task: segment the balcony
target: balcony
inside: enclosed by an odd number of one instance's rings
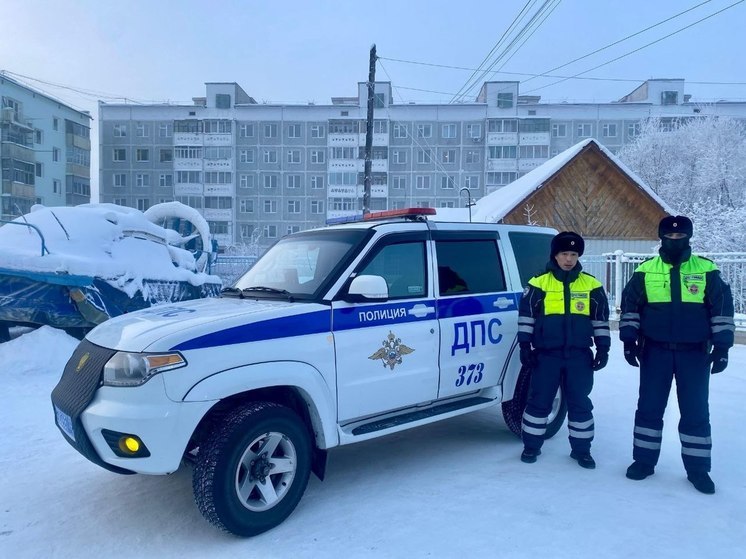
[[[203,134],[203,146],[228,146],[232,145],[233,141],[233,134]]]
[[[359,210],[329,210],[327,213],[327,219],[343,217],[359,216],[362,212]]]
[[[522,159],[518,161],[518,170],[524,172],[531,171],[544,163],[549,159],[543,158],[535,158],[533,159]]]
[[[204,194],[207,196],[230,196],[234,194],[235,189],[232,183],[226,184],[204,184]]]
[[[525,145],[529,144],[532,145],[550,145],[550,132],[525,132],[520,134],[519,139],[519,143]]]
[[[205,208],[201,211],[203,216],[206,220],[219,221],[231,221],[233,218],[233,209],[223,209]]]
[[[388,159],[373,159],[371,162],[371,172],[388,172]],[[365,160],[361,159],[356,160],[357,166],[357,172],[364,172],[364,168]]]
[[[388,197],[388,185],[371,185],[371,198],[384,198]],[[357,185],[357,196],[362,198],[364,191],[364,185]]]
[[[516,145],[518,142],[518,132],[491,132],[487,134],[487,145]]]
[[[327,137],[328,141],[327,145],[330,147],[357,147],[360,145],[359,140],[359,135],[354,133],[346,134],[334,134],[330,133]]]
[[[203,167],[205,171],[233,171],[233,161],[230,159],[210,159],[208,160],[204,160]]]
[[[202,166],[203,160],[195,158],[181,158],[175,157],[173,160],[174,170],[178,171],[181,170],[202,170]]]
[[[233,244],[233,240],[231,234],[214,234],[210,236],[217,242],[219,246],[229,246]]]
[[[328,164],[328,172],[356,172],[358,168],[357,164],[357,160],[353,159],[329,159]]]
[[[203,146],[203,134],[199,133],[195,133],[175,132],[173,135],[173,145],[199,146]]]
[[[374,146],[389,146],[389,133],[373,133],[372,144]],[[365,147],[366,141],[366,133],[360,133],[358,140],[360,145]]]
[[[204,188],[202,184],[190,183],[176,183],[174,187],[174,195],[177,196],[202,196]]]
[[[353,198],[357,197],[357,193],[358,191],[356,186],[348,185],[330,185],[327,189],[327,196],[331,198]]]
[[[515,159],[487,159],[487,171],[517,171],[518,167],[517,160]]]

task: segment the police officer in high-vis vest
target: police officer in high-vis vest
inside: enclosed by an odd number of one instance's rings
[[[734,309],[730,288],[722,279],[713,261],[692,254],[689,242],[693,232],[692,222],[684,216],[669,216],[661,220],[658,233],[661,240],[660,255],[641,263],[623,290],[621,304],[620,337],[624,344],[624,357],[634,367],[640,366],[640,384],[633,439],[633,463],[627,470],[626,477],[639,481],[653,474],[660,454],[663,429],[663,416],[674,376],[681,418],[678,426],[682,457],[688,479],[698,491],[707,494],[715,493],[715,486],[708,473],[711,468],[711,433],[708,402],[709,376],[724,370],[728,363],[728,351],[734,342]]]
[[[607,363],[610,344],[608,301],[602,284],[591,275],[584,273],[578,259],[584,253],[584,241],[576,232],[561,232],[552,239],[550,257],[545,273],[532,277],[520,301],[518,333],[521,363],[532,370],[530,390],[527,405],[522,418],[522,436],[525,447],[520,459],[527,463],[534,463],[540,454],[553,401],[560,385],[567,400],[569,438],[572,458],[583,468],[593,469],[596,465],[590,451],[594,433],[593,407],[589,396],[593,385],[593,372],[602,369]],[[591,349],[595,341],[595,357]]]

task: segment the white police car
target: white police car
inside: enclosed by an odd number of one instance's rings
[[[367,220],[297,233],[281,239],[220,298],[158,306],[111,319],[90,332],[73,354],[52,394],[56,422],[67,441],[92,462],[117,473],[167,474],[177,470],[184,459],[194,463],[193,486],[198,508],[210,522],[236,535],[251,536],[276,526],[292,512],[304,492],[311,470],[323,479],[328,448],[374,438],[501,403],[508,428],[519,434],[530,372],[521,370],[516,349],[517,303],[529,278],[544,268],[554,230],[538,227],[435,222],[425,218],[435,210],[419,209],[369,214]],[[557,433],[567,409],[559,392],[547,436]]]

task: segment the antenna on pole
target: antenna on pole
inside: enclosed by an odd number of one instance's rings
[[[377,56],[376,55],[376,46],[373,44],[370,51],[369,68],[369,73],[367,85],[368,92],[367,101],[367,115],[365,145],[364,178],[363,207],[363,215],[369,214],[370,209],[371,187],[372,153],[373,123],[375,99],[375,73]]]

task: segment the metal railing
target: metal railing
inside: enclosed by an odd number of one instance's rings
[[[219,254],[212,265],[211,273],[220,277],[223,281],[223,286],[230,286],[254,264],[258,258],[255,256],[245,256],[227,255]]]
[[[613,253],[608,253],[601,255],[585,255],[580,259],[585,271],[592,274],[604,284],[608,294],[611,307],[619,312],[622,290],[640,263],[656,255],[653,254],[626,253],[620,250]],[[718,266],[724,280],[730,285],[734,300],[736,313],[746,313],[746,252],[733,252],[729,253],[696,253],[710,259]]]
[[[35,230],[38,235],[40,239],[41,256],[43,256],[50,253],[46,246],[45,239],[41,231],[38,226],[28,223],[23,223],[14,221],[4,220],[0,219],[0,224],[9,225],[16,225],[23,226]]]

